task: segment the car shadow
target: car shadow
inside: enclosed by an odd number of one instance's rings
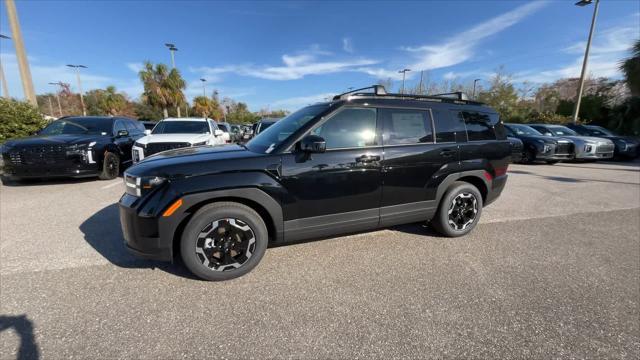
[[[20,343],[16,359],[20,360],[33,359],[39,359],[40,355],[39,348],[35,340],[34,331],[34,327],[32,321],[28,319],[26,315],[12,316],[0,315],[0,333],[12,329],[14,330],[20,339]]]
[[[176,275],[191,279],[196,279],[179,261],[172,263],[141,259],[136,257],[128,252],[125,246],[120,223],[118,205],[114,203],[105,207],[87,219],[80,225],[79,229],[83,233],[85,241],[106,259],[114,265],[123,268],[158,269]]]

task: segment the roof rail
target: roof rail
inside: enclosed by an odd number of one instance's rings
[[[405,94],[387,93],[383,85],[374,85],[368,87],[357,89],[334,96],[332,100],[348,100],[348,98],[352,96],[365,97],[381,97],[405,99],[421,100],[443,102],[458,103],[478,105],[483,105],[483,103],[474,100],[470,100],[466,94],[462,92],[456,92],[428,95]],[[368,90],[370,89],[374,90],[371,92],[361,92],[364,90]]]
[[[357,89],[353,90],[337,95],[333,97],[333,100],[338,100],[345,99],[350,95],[355,94],[362,91],[363,90],[367,90],[371,89],[373,90],[372,94],[379,96],[387,95],[387,93],[383,85],[373,85],[371,86]],[[370,93],[363,93],[368,95],[372,93]]]

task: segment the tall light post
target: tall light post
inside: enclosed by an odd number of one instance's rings
[[[403,75],[401,91],[401,94],[404,94],[405,84],[405,80],[406,72],[412,71],[410,69],[406,68],[405,69],[398,71],[398,73],[402,73]]]
[[[572,120],[574,124],[577,123],[580,107],[582,94],[584,86],[584,81],[586,73],[588,62],[588,58],[593,35],[597,16],[599,7],[599,0],[595,0],[595,5],[590,28],[588,39],[586,47],[579,83]],[[581,0],[574,4],[581,7],[591,4],[594,0]]]
[[[2,83],[3,96],[7,99],[9,99],[10,98],[7,81],[4,72],[1,61],[0,62],[0,79]],[[0,39],[11,39],[10,37],[0,34]]]
[[[14,43],[15,50],[22,82],[23,89],[25,97],[31,104],[37,107],[38,106],[32,79],[26,51],[22,37],[20,26],[18,19],[17,11],[14,0],[5,0],[7,11],[7,16],[9,21]]]
[[[481,80],[482,79],[474,79],[473,86],[473,92],[472,97],[475,101],[476,97],[476,86],[477,82]]]
[[[87,66],[81,65],[80,64],[76,65],[71,64],[67,64],[66,66],[71,68],[75,68],[78,86],[78,90],[79,92],[83,116],[86,116],[86,110],[83,98],[81,82],[79,69],[82,68],[87,68]]]
[[[179,50],[177,48],[174,44],[170,43],[165,43],[165,46],[170,50],[171,56],[172,68],[174,69],[176,68],[175,63],[175,61],[174,52]]]
[[[206,79],[202,78],[200,78],[201,83],[202,81],[203,89],[203,97],[207,98],[206,97]]]
[[[60,118],[61,117],[63,116],[62,113],[61,104],[58,92],[56,90],[55,94],[57,101],[59,113]],[[47,84],[58,86],[62,88],[63,84],[63,83],[59,81],[57,82],[50,82]]]

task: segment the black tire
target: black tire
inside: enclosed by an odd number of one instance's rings
[[[548,160],[547,159],[546,164],[551,165],[553,165],[559,162],[559,160]]]
[[[266,252],[268,241],[268,233],[265,223],[258,213],[249,207],[235,202],[220,202],[207,205],[197,211],[187,225],[182,235],[180,246],[181,256],[185,265],[193,274],[202,279],[212,281],[224,281],[239,277],[246,274],[256,267]],[[223,246],[230,259],[237,262],[230,264],[219,264],[214,256],[216,253],[225,260],[228,258],[223,254]],[[235,229],[238,233],[237,239],[232,237],[233,230],[229,230],[230,237],[225,241],[225,228],[236,225]],[[243,253],[238,252],[234,249],[234,245],[245,246],[246,241],[249,245],[242,249]],[[250,242],[249,236],[254,237],[254,243]],[[247,225],[250,230],[241,229]],[[232,257],[232,250],[237,253]],[[244,238],[241,244],[240,235]],[[210,256],[204,253],[210,251]],[[232,225],[230,219],[234,220]]]
[[[526,149],[523,155],[522,162],[522,163],[527,164],[532,164],[534,163],[536,159],[536,155],[535,150],[531,149]]]
[[[99,175],[100,180],[111,180],[117,178],[120,172],[120,159],[118,155],[111,152],[106,152],[102,164],[102,169]]]
[[[457,237],[465,235],[475,228],[481,216],[483,205],[483,199],[478,189],[472,184],[465,182],[454,182],[445,193],[442,198],[435,216],[431,222],[435,230],[442,235],[449,237]],[[455,206],[454,201],[458,200],[465,201],[473,200],[475,205],[475,211],[472,222],[467,224],[461,229],[454,228],[450,221],[450,211],[454,210],[451,215],[455,217],[455,210],[451,208]],[[458,199],[458,195],[463,197]],[[472,199],[467,196],[472,196]]]

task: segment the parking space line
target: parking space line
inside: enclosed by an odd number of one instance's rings
[[[121,180],[117,180],[117,181],[110,184],[106,185],[100,188],[103,189],[107,189],[115,186],[121,183]]]

